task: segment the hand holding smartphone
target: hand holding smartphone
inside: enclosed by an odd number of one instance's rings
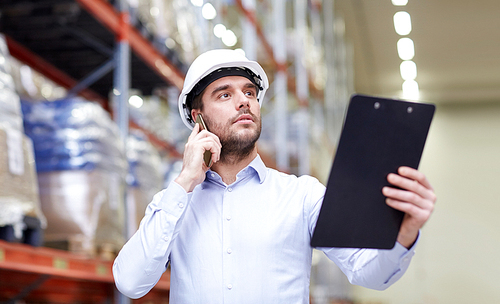
[[[212,154],[209,150],[205,150],[204,155],[204,161],[207,167],[210,167],[212,164]],[[203,130],[208,130],[203,119],[201,114],[198,114],[196,120],[196,124],[197,122],[200,126],[200,131]]]

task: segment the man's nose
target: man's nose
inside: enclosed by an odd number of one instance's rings
[[[238,109],[245,108],[245,107],[250,108],[250,104],[249,99],[245,93],[244,92],[240,92],[237,97],[237,105]]]

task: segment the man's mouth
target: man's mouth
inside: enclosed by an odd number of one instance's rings
[[[242,114],[233,122],[235,123],[239,123],[243,124],[248,123],[252,123],[254,121],[253,118],[250,114]]]

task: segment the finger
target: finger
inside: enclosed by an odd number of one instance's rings
[[[389,198],[386,201],[387,205],[406,214],[415,220],[423,225],[428,219],[432,213],[432,209],[426,209],[420,208],[413,204]]]
[[[433,190],[433,188],[428,180],[425,175],[421,172],[413,168],[405,166],[401,166],[398,170],[399,174],[406,177],[417,181],[422,185],[428,189]]]
[[[207,138],[203,140],[202,141],[202,145],[205,151],[210,151],[210,152],[212,156],[212,162],[216,162],[218,161],[220,156],[221,148],[217,142],[216,142],[211,138]]]
[[[212,163],[215,163],[219,161],[220,159],[221,148],[220,143],[215,144],[217,145],[211,147],[210,150],[212,154]]]
[[[220,147],[222,147],[219,137],[213,133],[212,133],[209,131],[205,130],[201,130],[199,134],[200,134],[200,137],[204,137],[213,139],[216,144]]]
[[[192,140],[199,132],[199,125],[200,124],[196,123],[193,128],[191,133],[188,138],[188,142]]]
[[[395,174],[392,173],[388,175],[387,179],[389,183],[402,189],[404,189],[417,194],[427,199],[435,201],[435,196],[432,188],[426,187],[420,183],[420,181],[410,178]]]
[[[218,136],[211,132],[207,130],[203,129],[202,129],[194,136],[197,137],[200,139],[205,138],[213,138],[216,143],[220,146],[222,146],[220,140]]]
[[[433,204],[431,200],[425,198],[414,192],[403,190],[396,189],[391,187],[384,187],[382,190],[383,194],[389,199],[412,204],[420,208],[428,210],[432,209]]]
[[[201,144],[201,146],[204,150],[205,151],[210,151],[212,160],[212,163],[219,161],[220,157],[221,149],[221,145],[218,139],[218,137],[212,134],[212,136],[207,136],[206,137],[207,134],[205,130],[201,132],[205,132],[202,136],[206,136],[201,138],[197,141]]]
[[[220,140],[217,135],[205,130],[201,130],[196,136],[195,138],[201,142],[205,142],[205,143],[209,142],[212,143],[220,149],[222,146]],[[209,147],[207,147],[206,150],[209,150]]]

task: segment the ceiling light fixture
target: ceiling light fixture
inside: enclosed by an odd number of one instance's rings
[[[401,38],[397,43],[397,49],[399,57],[403,60],[412,60],[415,54],[414,45],[414,43],[412,39],[405,37],[406,38]]]
[[[395,6],[405,6],[408,2],[408,0],[392,0],[392,4]]]
[[[128,101],[130,105],[131,105],[136,108],[141,108],[144,102],[142,98],[140,96],[136,95],[131,95],[133,96],[130,96]]]
[[[420,98],[419,87],[418,83],[414,80],[407,80],[403,83],[402,87],[403,93],[403,98],[414,100],[418,100]]]
[[[222,24],[216,24],[214,27],[213,31],[215,36],[219,38],[222,38],[223,35],[226,31],[226,27]]]
[[[191,2],[194,6],[199,7],[201,7],[203,4],[203,0],[191,0]]]
[[[226,46],[231,47],[237,44],[237,38],[233,31],[229,30],[226,30],[223,35],[221,39],[222,39],[222,41]]]
[[[406,60],[401,63],[400,68],[401,77],[405,80],[412,80],[416,78],[417,74],[417,68],[416,64],[412,61],[410,61]]]
[[[394,18],[393,16],[395,30],[399,35],[403,36],[408,35],[411,31],[412,30],[411,19],[410,14],[404,11],[400,11],[400,12],[395,13]]]
[[[214,7],[211,3],[206,3],[202,8],[202,15],[206,20],[210,20],[214,19],[217,15],[217,13]]]
[[[150,15],[154,17],[158,16],[160,13],[160,9],[157,7],[154,6],[150,8]]]

